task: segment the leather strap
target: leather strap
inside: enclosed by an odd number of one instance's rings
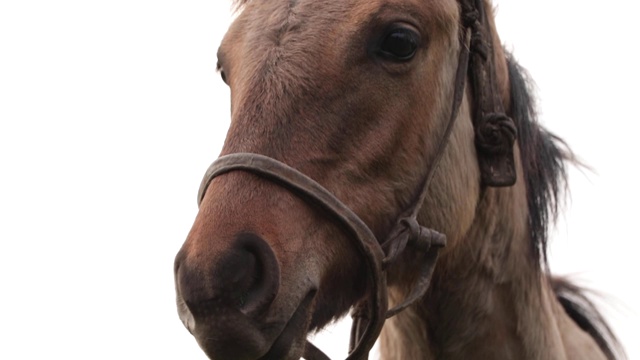
[[[516,127],[513,120],[505,114],[497,82],[497,75],[493,53],[493,38],[490,30],[488,16],[484,7],[484,0],[461,0],[461,5],[463,24],[467,29],[471,29],[469,76],[469,81],[472,88],[475,107],[473,117],[475,133],[475,142],[477,151],[482,183],[486,186],[500,187],[513,185],[516,181],[516,174],[513,149],[517,134]]]

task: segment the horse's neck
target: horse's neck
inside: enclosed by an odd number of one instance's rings
[[[453,247],[447,250],[439,260],[429,292],[421,303],[405,311],[387,322],[383,331],[381,346],[382,359],[566,359],[557,319],[564,316],[547,282],[546,277],[533,257],[531,245],[529,241],[525,198],[517,198],[518,194],[524,194],[524,189],[516,186],[510,189],[489,189],[482,195],[473,224],[464,237],[453,242]],[[407,286],[401,285],[390,289],[390,299],[392,303],[400,301],[407,291]]]

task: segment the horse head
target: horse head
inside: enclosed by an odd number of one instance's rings
[[[477,102],[472,100],[483,88],[475,82],[465,89],[466,65],[469,46],[475,55],[492,64],[487,73],[493,93],[487,101],[509,110],[509,92],[507,62],[494,30],[489,6],[464,8],[474,1],[438,0],[326,0],[258,1],[246,0],[238,4],[241,9],[222,42],[218,54],[220,75],[231,90],[232,120],[221,155],[254,154],[273,159],[318,184],[360,219],[380,244],[397,228],[399,218],[415,209],[417,222],[447,235],[448,243],[444,255],[456,252],[474,222],[487,168],[494,169],[495,163],[478,161],[484,148],[478,146]],[[370,264],[345,224],[335,220],[335,215],[277,177],[270,179],[245,167],[211,176],[203,186],[199,214],[174,264],[180,318],[211,359],[297,359],[310,348],[305,335],[340,317],[368,297],[376,283],[371,281]],[[421,252],[400,253],[402,260],[387,264],[385,279],[391,287],[413,287],[420,279],[409,270],[424,259]],[[514,166],[505,186],[523,171]],[[524,185],[519,181],[512,191],[524,192]],[[477,33],[485,35],[482,43],[477,43]]]

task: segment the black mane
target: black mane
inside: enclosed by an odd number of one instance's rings
[[[518,142],[526,186],[532,252],[536,260],[547,266],[547,248],[549,224],[556,220],[560,200],[567,183],[567,163],[574,160],[573,154],[564,141],[544,128],[537,120],[537,114],[535,108],[535,100],[531,95],[532,91],[531,82],[526,72],[513,58],[508,57],[508,66],[511,94],[510,114],[516,124],[518,131]]]
[[[510,114],[516,123],[518,131],[518,142],[526,186],[531,246],[535,259],[548,274],[547,249],[549,224],[554,222],[557,218],[559,203],[567,186],[567,164],[577,162],[575,157],[565,142],[538,123],[535,108],[535,101],[532,95],[531,83],[526,72],[511,56],[507,58],[511,92]],[[593,338],[609,360],[626,359],[626,355],[619,341],[596,307],[585,295],[585,290],[564,279],[546,275],[558,300],[568,315],[576,324]]]

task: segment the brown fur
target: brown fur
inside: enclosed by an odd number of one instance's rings
[[[238,0],[234,3],[241,10],[219,49],[219,65],[231,87],[232,121],[222,153],[253,152],[269,156],[295,167],[322,184],[361,217],[382,240],[399,213],[410,203],[442,136],[450,110],[459,46],[459,6],[454,0]],[[384,359],[605,359],[615,354],[605,327],[589,326],[592,316],[580,316],[576,324],[573,304],[557,298],[546,272],[546,234],[563,182],[565,162],[571,155],[561,141],[538,125],[522,71],[497,45],[493,50],[503,103],[518,125],[518,182],[512,188],[481,188],[470,117],[473,99],[466,96],[419,221],[448,235],[449,242],[437,266],[430,290],[422,301],[389,321],[383,329],[381,351]],[[313,306],[306,313],[305,322],[291,339],[286,359],[297,359],[303,350],[305,333],[321,327],[343,314],[367,292],[363,264],[351,241],[328,217],[280,186],[240,171],[216,178],[209,187],[193,227],[177,259],[176,268],[189,268],[203,280],[202,293],[208,293],[217,280],[210,269],[226,255],[239,233],[254,233],[268,243],[274,252],[281,270],[280,289],[265,318],[248,319],[256,323],[255,329],[237,330],[266,343],[256,347],[266,353],[305,296],[315,294]],[[389,23],[411,24],[422,36],[415,59],[401,64],[378,60],[366,46],[383,32]],[[416,255],[408,253],[389,270],[390,303],[397,303],[406,295],[415,280]],[[207,333],[195,336],[201,340],[229,330],[221,323],[212,323]],[[500,43],[492,21],[491,26],[495,45]]]

